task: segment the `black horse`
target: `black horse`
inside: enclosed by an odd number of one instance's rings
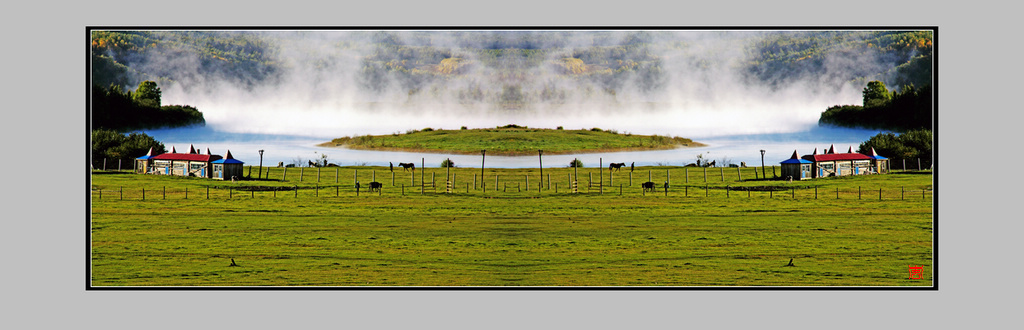
[[[399,163],[399,166],[403,167],[404,170],[408,170],[410,169],[414,171],[415,169],[414,163]]]
[[[611,172],[614,168],[614,170],[618,170],[626,164],[623,163],[610,163],[609,165],[609,169]]]
[[[646,182],[642,183],[643,192],[651,191],[649,192],[654,192],[655,190],[655,186],[654,182]]]
[[[707,166],[712,167],[716,167],[716,162],[717,161],[713,160],[711,161],[705,164],[707,164]]]
[[[309,160],[308,163],[308,167],[318,167],[318,163],[312,162],[314,161]]]
[[[380,192],[380,191],[382,187],[382,183],[378,182],[370,182],[369,186],[369,190],[371,191],[375,191]]]

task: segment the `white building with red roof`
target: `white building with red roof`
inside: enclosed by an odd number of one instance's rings
[[[872,147],[871,155],[854,153],[851,146],[847,153],[835,153],[833,145],[825,154],[819,154],[816,148],[813,154],[805,155],[797,160],[795,150],[792,158],[782,162],[784,168],[783,175],[789,175],[796,179],[802,179],[839,176],[871,174],[888,173],[888,158],[878,155]],[[786,172],[785,166],[793,167],[792,171]]]
[[[158,155],[153,155],[152,147],[147,155],[136,158],[136,173],[163,175],[171,175],[197,177],[222,179],[241,175],[243,162],[231,158],[229,150],[227,154],[230,161],[225,163],[225,158],[211,153],[208,148],[206,154],[201,154],[191,145],[188,153],[176,153],[173,145],[171,152]]]

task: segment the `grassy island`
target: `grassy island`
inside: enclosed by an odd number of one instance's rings
[[[442,152],[460,154],[476,154],[485,149],[489,155],[515,156],[536,154],[538,150],[543,150],[545,154],[560,154],[671,149],[681,147],[703,145],[686,138],[651,135],[639,135],[595,128],[574,130],[531,128],[512,124],[495,128],[448,130],[427,128],[420,130],[411,130],[403,134],[396,133],[388,135],[370,135],[338,138],[320,145],[330,147],[342,147],[365,150],[426,152]]]

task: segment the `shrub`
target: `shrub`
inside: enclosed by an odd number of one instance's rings
[[[461,129],[462,130],[466,130],[468,129],[467,126],[461,126],[460,130]]]
[[[433,129],[429,127],[423,129],[420,131],[427,132],[433,131]]]
[[[563,130],[563,126],[559,126],[558,125],[557,130]]]
[[[596,132],[601,132],[602,130],[602,129],[595,127],[590,130]]]
[[[573,159],[575,160],[571,161],[569,167],[576,168],[580,168],[584,167],[584,166],[583,162],[578,159]]]
[[[440,163],[442,168],[455,167],[455,163],[449,159],[446,159]]]

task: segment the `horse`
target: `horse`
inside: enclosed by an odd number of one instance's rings
[[[711,161],[706,163],[707,166],[712,167],[716,167],[716,161],[714,160]]]
[[[369,189],[371,191],[375,191],[380,192],[380,191],[382,187],[382,183],[378,182],[370,182]]]
[[[399,163],[399,166],[403,167],[403,170],[408,170],[410,169],[414,171],[415,169],[414,163]]]
[[[626,164],[622,163],[610,163],[609,166],[609,171],[611,172],[613,169],[618,170]]]
[[[655,191],[655,186],[654,182],[645,182],[641,184],[644,192],[650,191],[653,192]]]
[[[318,165],[318,164],[310,160],[308,160],[308,167],[317,167]]]

